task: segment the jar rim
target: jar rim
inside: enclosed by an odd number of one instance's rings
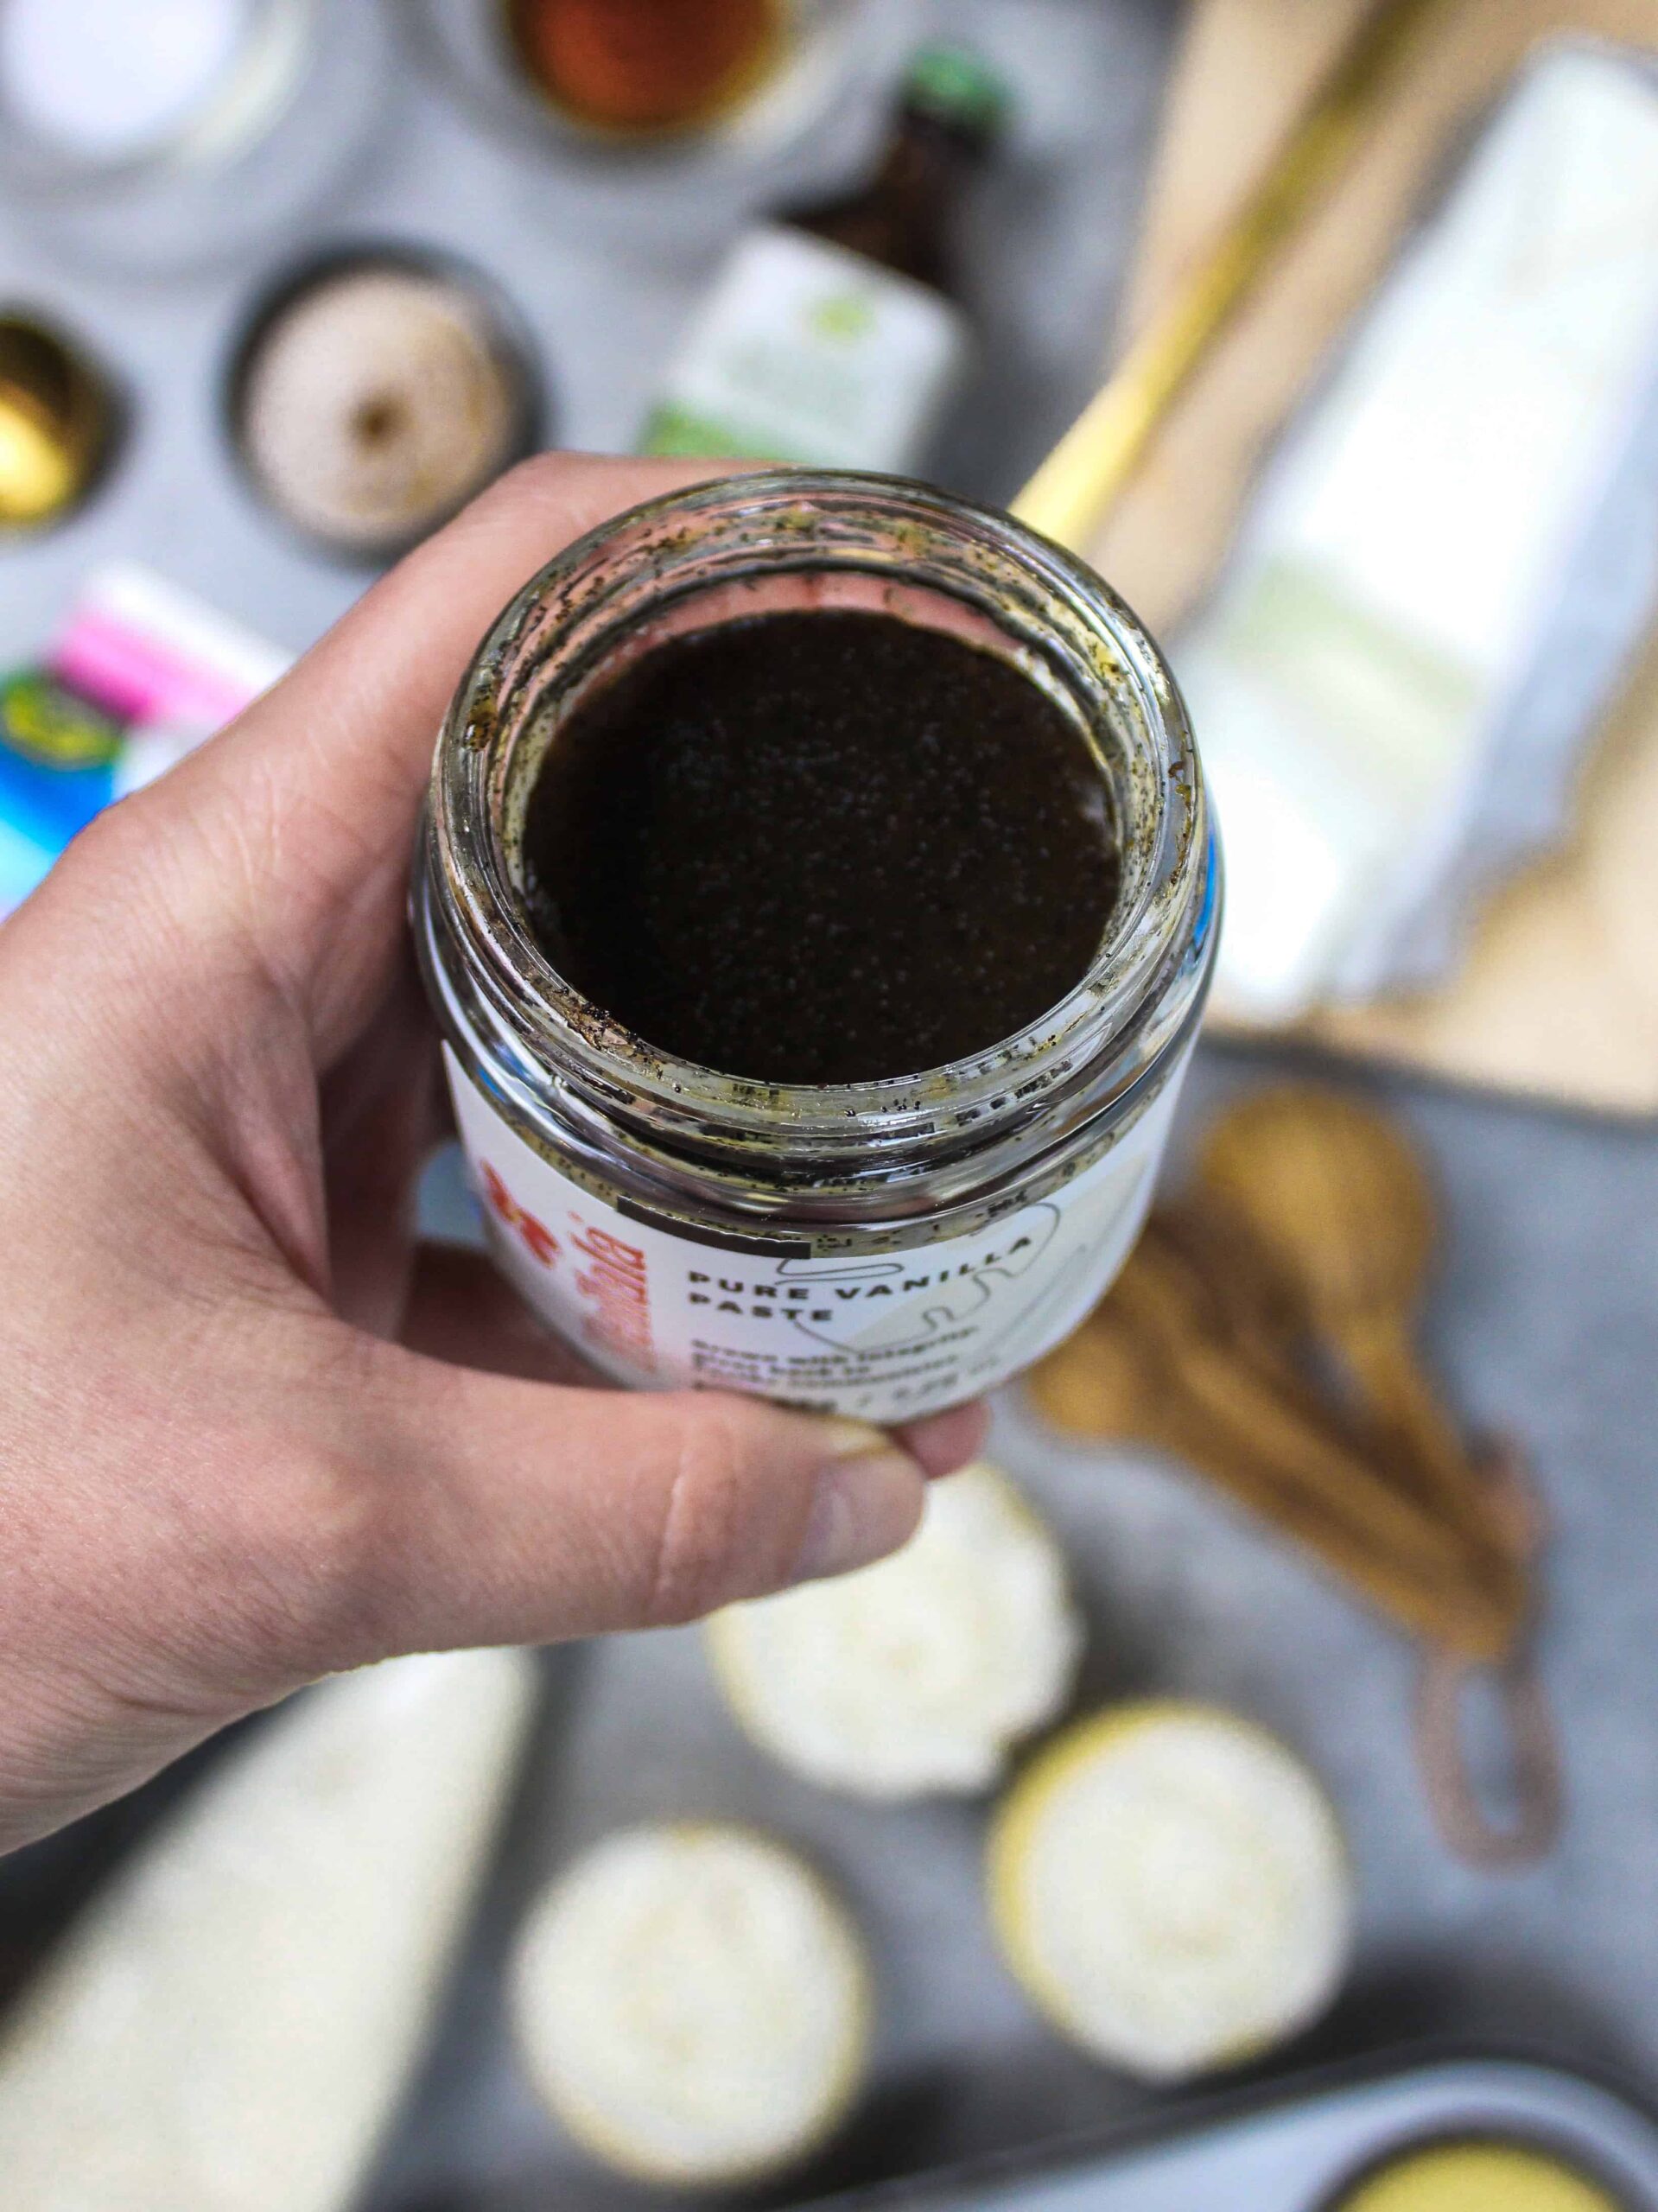
[[[436,898],[496,1033],[511,1041],[516,1065],[541,1071],[671,1146],[676,1136],[740,1152],[784,1151],[823,1162],[875,1148],[884,1155],[1034,1117],[1087,1072],[1093,1111],[1119,1097],[1165,1044],[1186,1033],[1189,995],[1172,988],[1183,969],[1200,991],[1212,944],[1217,869],[1202,776],[1184,704],[1162,654],[1131,608],[1083,561],[1004,514],[911,480],[832,471],[769,468],[669,493],[627,510],[567,546],[521,588],[488,633],[446,717],[435,762],[429,831]],[[1015,1035],[939,1068],[829,1087],[728,1077],[659,1050],[584,996],[553,965],[530,930],[508,849],[504,748],[581,679],[643,605],[683,604],[711,588],[706,563],[722,548],[721,582],[748,573],[864,572],[903,587],[924,545],[949,554],[960,576],[926,586],[943,597],[961,596],[1038,652],[1064,632],[1065,673],[1090,692],[1089,709],[1132,756],[1132,793],[1117,791],[1127,885],[1088,971],[1059,1002]],[[513,699],[563,649],[571,659],[526,709]],[[1121,1083],[1100,1088],[1102,1064],[1122,1061]]]

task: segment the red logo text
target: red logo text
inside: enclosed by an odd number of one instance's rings
[[[480,1173],[488,1205],[503,1224],[516,1234],[527,1250],[541,1264],[549,1268],[556,1263],[560,1250],[557,1240],[540,1220],[520,1206],[510,1193],[498,1172],[487,1163],[480,1164]]]

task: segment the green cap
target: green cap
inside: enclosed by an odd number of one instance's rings
[[[930,42],[913,54],[903,83],[905,106],[988,138],[998,133],[1011,103],[1007,86],[983,58],[969,48],[945,42]]]

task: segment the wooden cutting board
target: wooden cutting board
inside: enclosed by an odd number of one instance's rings
[[[1159,432],[1142,468],[1088,552],[1156,629],[1174,629],[1218,571],[1261,458],[1392,262],[1434,188],[1531,49],[1551,35],[1588,35],[1658,50],[1658,0],[1448,0],[1395,74],[1358,156],[1217,344]],[[1318,1015],[1292,1033],[1337,1049],[1408,1065],[1434,1075],[1615,1114],[1658,1114],[1658,640],[1654,640],[1585,770],[1568,841],[1513,880],[1487,906],[1462,969],[1437,993]],[[1193,0],[1171,86],[1128,317],[1131,329],[1154,313],[1192,259],[1217,233],[1274,155],[1369,0]]]

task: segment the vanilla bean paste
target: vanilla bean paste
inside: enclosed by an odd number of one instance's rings
[[[772,612],[683,634],[651,649],[578,704],[549,747],[526,810],[523,855],[526,902],[542,949],[569,982],[652,1047],[727,1076],[806,1086],[888,1078],[941,1066],[985,1051],[1035,1022],[1078,984],[1095,961],[1119,890],[1120,850],[1103,773],[1073,718],[1011,663],[958,637],[882,613],[846,610]]]

